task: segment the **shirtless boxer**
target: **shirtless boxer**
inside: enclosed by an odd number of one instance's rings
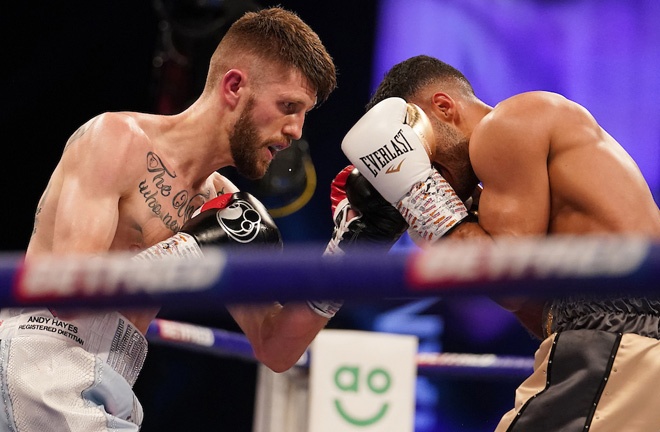
[[[25,259],[46,254],[97,254],[109,251],[140,251],[188,230],[198,216],[190,218],[204,203],[214,202],[218,195],[237,192],[235,185],[215,171],[226,166],[235,166],[238,172],[252,179],[263,176],[274,156],[301,136],[306,113],[327,98],[336,86],[335,65],[316,34],[294,14],[276,7],[246,14],[228,30],[211,59],[206,85],[200,97],[184,112],[171,116],[126,112],[105,113],[90,120],[71,136],[38,205],[33,232]],[[137,307],[125,310],[64,312],[47,309],[1,310],[0,341],[0,430],[20,432],[35,431],[138,431],[143,412],[131,389],[146,356],[145,332],[158,311]],[[314,302],[314,310],[305,302],[299,304],[235,305],[227,307],[250,341],[257,358],[276,372],[291,368],[326,323],[334,310],[324,310],[324,302]],[[241,203],[255,208],[268,231],[276,230],[262,206],[252,198],[236,194],[221,206]],[[64,329],[61,336],[49,329]]]
[[[486,239],[507,236],[527,236],[608,234],[630,234],[660,240],[660,214],[648,186],[634,161],[582,106],[557,94],[537,91],[516,95],[490,107],[475,96],[472,86],[460,71],[436,59],[421,55],[399,63],[387,73],[368,106],[368,111],[346,135],[341,147],[348,158],[384,198],[397,208],[409,224],[409,233],[420,242],[472,237]],[[653,297],[606,296],[555,298],[548,292],[546,305],[531,299],[496,299],[505,307],[515,313],[532,333],[544,339],[537,353],[534,373],[518,388],[514,408],[501,419],[496,431],[537,431],[648,432],[660,430],[660,396],[655,387],[660,374],[660,299]],[[479,181],[482,185],[477,220],[470,218],[463,203],[479,190]],[[420,118],[427,119],[431,126],[419,128]]]

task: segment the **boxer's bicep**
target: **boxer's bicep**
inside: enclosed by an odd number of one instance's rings
[[[74,252],[94,252],[109,250],[116,233],[119,216],[119,202],[125,189],[127,160],[135,157],[122,153],[124,146],[116,144],[120,138],[111,131],[104,131],[105,136],[97,131],[90,131],[64,151],[61,163],[62,172],[53,230],[53,251]]]
[[[494,237],[499,236],[543,235],[547,232],[548,224],[548,212],[544,201],[540,199],[538,194],[530,193],[531,188],[523,188],[517,187],[510,189],[500,189],[494,188],[485,194],[479,209],[479,224],[487,233]]]
[[[56,211],[56,222],[54,226],[53,247],[53,252],[95,252],[109,250],[117,228],[118,218],[118,196],[105,192],[100,195],[93,195],[85,191],[86,187],[82,183],[80,178],[66,178],[61,191],[60,201]]]
[[[475,171],[482,183],[484,188],[479,201],[479,223],[491,236],[506,235],[543,235],[547,233],[550,210],[550,192],[547,165],[548,143],[542,133],[508,124],[493,124],[486,133],[490,133],[489,139],[481,144],[471,155]]]

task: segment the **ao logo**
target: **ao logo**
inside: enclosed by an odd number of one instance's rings
[[[334,382],[338,390],[364,398],[365,394],[368,398],[373,392],[376,401],[391,388],[391,375],[385,370],[381,368],[375,368],[371,370],[363,376],[362,375],[359,367],[346,365],[338,368],[335,373],[334,378]],[[363,427],[372,425],[380,421],[386,414],[390,406],[388,402],[381,403],[379,408],[371,410],[365,413],[357,413],[353,403],[352,410],[345,406],[347,401],[342,401],[335,397],[334,401],[335,407],[340,416],[349,423],[356,426]]]

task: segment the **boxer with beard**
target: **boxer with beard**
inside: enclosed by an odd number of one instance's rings
[[[181,113],[169,116],[132,112],[106,112],[90,120],[71,136],[38,204],[33,231],[26,253],[26,261],[45,255],[86,254],[95,255],[113,251],[131,251],[154,255],[160,243],[183,247],[183,235],[196,240],[185,247],[198,247],[209,241],[236,247],[234,233],[207,224],[209,220],[235,220],[247,214],[255,235],[245,236],[251,243],[278,244],[282,238],[263,206],[216,171],[232,165],[250,179],[263,176],[275,155],[301,136],[306,113],[327,99],[336,86],[335,66],[317,34],[294,13],[276,7],[246,13],[230,27],[211,57],[206,84],[199,98]],[[51,309],[3,309],[0,313],[0,387],[2,391],[0,429],[15,431],[139,431],[143,411],[132,390],[147,353],[145,332],[158,311],[137,305],[120,310],[58,311]],[[307,302],[280,304],[228,305],[229,312],[249,339],[257,359],[275,371],[283,371],[295,364],[317,333],[327,324],[331,312],[312,308]],[[69,335],[60,337],[50,329],[66,329]],[[207,216],[215,212],[228,212],[225,219]]]

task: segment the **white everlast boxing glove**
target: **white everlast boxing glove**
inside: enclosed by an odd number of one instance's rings
[[[342,141],[342,150],[349,160],[386,200],[396,207],[409,225],[408,231],[415,240],[435,241],[468,216],[466,207],[450,185],[431,164],[430,157],[433,152],[434,135],[428,117],[420,108],[400,98],[388,98],[375,105],[351,128]]]

